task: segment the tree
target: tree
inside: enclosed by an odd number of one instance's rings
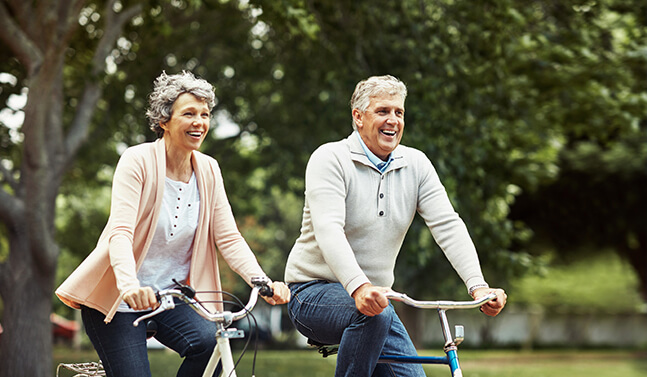
[[[69,221],[54,239],[55,197],[60,188],[66,204],[81,196],[82,187],[106,185],[121,148],[153,138],[144,118],[145,97],[159,71],[192,70],[217,86],[218,107],[214,111],[239,127],[229,138],[208,138],[202,150],[219,159],[234,211],[255,249],[272,262],[273,277],[281,274],[281,265],[298,231],[298,215],[293,214],[302,196],[304,166],[311,152],[321,143],[342,138],[351,133],[348,99],[357,80],[373,74],[393,73],[409,85],[404,143],[422,149],[432,159],[456,207],[467,222],[492,284],[504,284],[506,278],[532,267],[534,261],[523,245],[537,227],[529,227],[508,214],[517,197],[556,179],[566,160],[576,163],[582,158],[566,159],[566,152],[584,142],[608,152],[645,138],[644,3],[626,0],[584,1],[568,6],[558,1],[491,1],[471,2],[415,0],[389,1],[288,0],[135,2],[143,10],[130,24],[125,21],[138,12],[128,1],[29,2],[3,0],[0,9],[3,31],[0,70],[16,77],[17,85],[3,84],[0,99],[4,103],[11,94],[29,88],[29,100],[20,132],[1,126],[0,217],[11,249],[0,267],[0,292],[5,303],[1,355],[16,355],[4,349],[25,339],[21,355],[28,355],[48,331],[45,324],[32,331],[20,301],[27,297],[40,323],[47,324],[52,273],[58,251],[53,240],[82,254],[94,246],[77,244],[86,238],[72,236],[80,229],[100,229],[105,222],[84,218],[83,226]],[[453,294],[461,286],[422,224],[415,222],[398,263],[397,285],[432,296]],[[0,369],[16,368],[21,357],[8,357]],[[38,356],[48,355],[47,346],[38,345]],[[86,137],[102,142],[83,146]],[[25,374],[24,370],[12,369],[10,375]],[[594,159],[584,170],[595,171]]]
[[[628,155],[636,157],[632,178],[640,183],[645,164],[643,153],[646,115],[645,78],[645,5],[640,2],[615,0],[567,4],[555,1],[514,2],[510,1],[457,2],[453,1],[373,1],[369,2],[303,1],[274,2],[258,0],[264,14],[260,18],[270,26],[265,49],[285,52],[275,58],[283,77],[275,87],[277,102],[259,119],[273,119],[273,123],[257,121],[259,129],[272,138],[269,149],[290,150],[299,157],[305,149],[314,149],[313,141],[336,140],[350,133],[347,98],[358,79],[375,74],[392,73],[409,85],[404,143],[425,151],[435,165],[459,213],[465,219],[477,246],[490,283],[505,285],[507,278],[532,269],[534,259],[526,247],[535,229],[509,215],[517,198],[559,178],[560,169],[568,168],[561,156],[578,142],[591,141],[609,156],[620,150],[613,145],[624,145]],[[427,295],[447,294],[461,286],[423,225],[417,221],[405,241],[395,283]],[[307,64],[300,64],[301,55],[288,53],[296,49],[308,57]],[[281,161],[285,175],[296,162]],[[632,184],[632,197],[638,196],[643,185]],[[593,174],[598,165],[593,161],[584,168]],[[301,124],[309,124],[306,135],[297,133]],[[639,261],[633,267],[644,271],[644,264]],[[635,248],[641,237],[630,237]]]
[[[522,186],[524,193],[514,207],[511,217],[528,223],[535,233],[537,242],[556,247],[561,263],[611,247],[633,266],[640,280],[640,292],[647,299],[647,227],[644,218],[647,208],[644,193],[647,188],[647,72],[647,56],[644,51],[647,47],[647,8],[646,4],[627,1],[611,1],[585,5],[575,8],[580,17],[564,18],[564,8],[556,3],[546,8],[556,21],[556,26],[547,37],[552,46],[542,61],[553,62],[553,68],[543,68],[543,95],[557,99],[548,107],[560,124],[556,129],[563,135],[557,164],[560,168],[559,175],[534,187]]]
[[[0,192],[1,246],[10,250],[0,252],[0,292],[4,306],[2,321],[4,329],[0,351],[7,361],[0,366],[0,375],[49,375],[51,364],[51,330],[49,322],[54,273],[59,252],[58,244],[82,258],[92,249],[105,220],[105,208],[82,207],[77,204],[110,184],[114,165],[122,148],[154,138],[144,118],[145,96],[151,89],[153,79],[164,69],[174,72],[184,69],[192,70],[222,88],[232,88],[232,96],[220,95],[216,112],[230,104],[232,119],[245,127],[247,105],[240,95],[251,96],[265,82],[262,76],[271,77],[269,69],[249,77],[249,86],[232,79],[238,60],[243,61],[250,73],[259,63],[247,38],[256,21],[254,11],[243,2],[214,1],[132,2],[106,1],[42,2],[34,6],[30,2],[4,1],[0,3],[0,21],[4,30],[2,42],[9,49],[2,49],[1,71],[15,80],[5,80],[0,96],[5,104],[13,93],[28,92],[24,123],[17,129],[3,118],[0,123],[2,148],[0,172]],[[250,154],[242,144],[215,138],[206,142],[226,163],[230,154]],[[284,216],[281,206],[294,207],[289,197],[275,193],[257,207],[270,203],[265,216],[275,218]],[[258,240],[280,237],[283,224],[258,227],[250,216],[241,225],[251,224]],[[280,259],[275,257],[269,266],[275,277],[283,274]],[[269,256],[282,252],[285,248],[269,245],[264,248]],[[66,205],[65,217],[56,216],[57,205]],[[69,210],[83,208],[84,214]],[[249,161],[243,160],[242,164],[247,170]],[[99,142],[85,144],[88,139]]]
[[[0,376],[51,376],[51,299],[59,249],[55,241],[55,201],[64,176],[87,137],[94,112],[102,95],[106,62],[124,25],[142,10],[141,4],[123,8],[119,1],[87,2],[79,0],[65,1],[5,1],[0,2],[0,25],[3,31],[0,37],[7,50],[2,68],[18,79],[18,88],[24,87],[28,94],[19,140],[7,140],[5,133],[0,174],[2,185],[0,192],[0,218],[9,241],[9,254],[0,264],[0,294],[4,303],[3,322],[4,332],[0,342],[0,352],[3,356]],[[83,56],[85,81],[73,103],[65,102],[71,98],[66,95],[66,78],[69,74],[68,58],[76,52],[69,47],[79,34],[85,34],[85,41],[93,46],[90,56]],[[101,29],[95,29],[96,21],[86,20],[85,28],[79,28],[83,17],[101,16]],[[3,132],[9,125],[3,124]],[[68,111],[74,109],[73,115]]]

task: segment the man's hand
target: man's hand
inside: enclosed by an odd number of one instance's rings
[[[122,295],[122,299],[134,310],[156,309],[159,305],[155,296],[155,293],[151,287],[141,287],[136,289],[132,289],[126,292]]]
[[[282,282],[278,282],[274,281],[270,285],[274,293],[273,297],[269,297],[261,296],[265,301],[272,305],[282,304],[286,304],[290,300],[291,294],[290,290],[286,284]]]
[[[351,296],[354,298],[357,309],[363,314],[369,316],[374,316],[379,314],[389,305],[389,301],[384,293],[390,291],[390,288],[374,286],[369,283],[365,283],[356,289]]]
[[[495,293],[497,297],[496,299],[490,301],[482,306],[481,306],[480,310],[484,313],[489,316],[494,316],[498,315],[505,305],[507,300],[507,296],[503,289],[493,288],[478,288],[473,291],[472,295],[475,300],[486,295],[490,293]]]

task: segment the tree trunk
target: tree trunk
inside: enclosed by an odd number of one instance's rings
[[[63,125],[51,122],[51,117],[62,112],[62,99],[57,90],[62,79],[62,53],[47,53],[48,63],[38,69],[38,74],[33,76],[30,83],[35,90],[30,90],[25,110],[25,118],[22,128],[24,143],[19,187],[11,201],[11,216],[7,223],[10,248],[9,259],[3,263],[3,275],[0,279],[0,293],[4,303],[3,326],[5,331],[0,342],[0,353],[4,357],[0,367],[0,377],[31,376],[50,376],[52,372],[52,330],[49,317],[52,309],[52,296],[58,251],[54,238],[55,199],[61,182],[60,149],[60,139],[54,136]]]
[[[62,178],[81,145],[86,141],[89,124],[102,93],[101,78],[104,74],[105,62],[122,30],[125,23],[141,11],[142,3],[117,11],[116,0],[107,0],[102,11],[102,33],[92,57],[92,66],[78,103],[75,116],[68,127],[64,127],[64,64],[71,38],[78,25],[79,14],[85,5],[85,0],[61,2],[57,0],[43,0],[38,2],[26,1],[0,2],[0,38],[24,68],[27,76],[23,83],[29,88],[27,103],[24,109],[25,118],[21,129],[24,139],[20,147],[22,156],[11,169],[0,167],[0,219],[8,230],[10,247],[8,259],[0,262],[0,293],[4,306],[2,322],[4,332],[0,340],[0,377],[35,376],[52,376],[52,326],[50,322],[55,273],[59,251],[55,241],[55,203]]]
[[[7,285],[2,293],[4,306],[3,319],[3,326],[4,332],[0,338],[0,354],[2,358],[0,365],[0,377],[28,376],[33,377],[52,377],[52,326],[49,318],[52,308],[51,294],[53,287],[55,266],[51,266],[47,271],[37,268],[38,264],[33,262],[32,253],[29,242],[24,237],[12,237],[10,255],[12,268],[6,272],[2,279]]]

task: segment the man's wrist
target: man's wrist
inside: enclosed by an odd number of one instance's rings
[[[489,288],[489,285],[486,283],[482,283],[471,286],[468,290],[468,294],[473,297],[473,293],[478,289],[483,288]]]
[[[351,295],[352,298],[355,299],[356,295],[362,290],[366,288],[371,284],[367,282],[362,284],[353,291]]]

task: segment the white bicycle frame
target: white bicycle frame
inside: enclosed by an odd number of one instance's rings
[[[253,287],[248,302],[242,310],[235,312],[227,311],[212,313],[204,307],[201,303],[186,295],[186,293],[179,289],[171,289],[158,292],[160,306],[153,311],[140,317],[132,323],[136,328],[140,322],[152,317],[161,312],[175,308],[174,296],[186,303],[195,311],[204,318],[212,322],[216,322],[218,329],[215,334],[217,342],[210,359],[203,374],[203,377],[212,377],[218,364],[221,360],[222,368],[221,377],[236,377],[235,367],[229,339],[234,338],[242,338],[245,333],[241,330],[227,328],[235,321],[241,319],[247,316],[257,303],[259,292],[268,287],[269,279],[264,277],[256,277],[252,279]]]

